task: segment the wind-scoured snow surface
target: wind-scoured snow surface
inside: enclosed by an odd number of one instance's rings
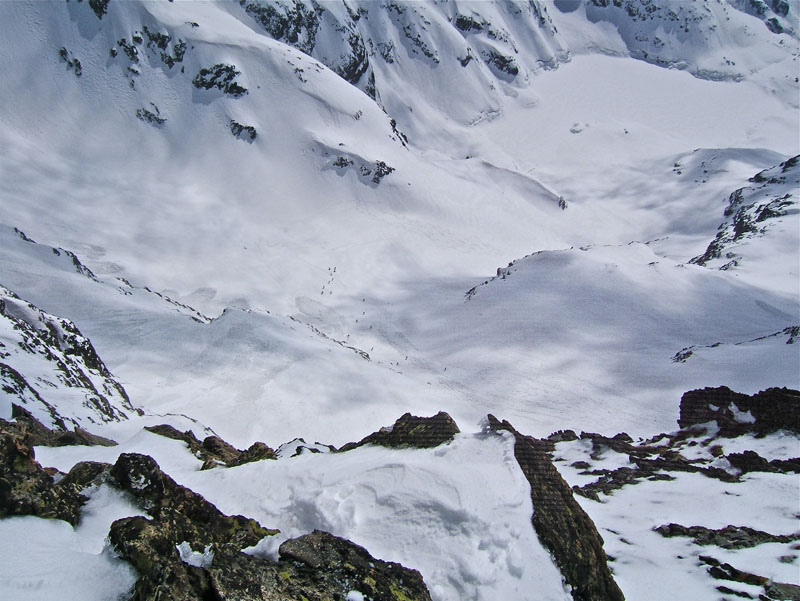
[[[165,2],[129,0],[104,3],[17,0],[0,4],[0,283],[3,301],[0,361],[29,384],[22,392],[4,384],[0,406],[8,418],[11,402],[48,411],[34,396],[42,396],[66,422],[121,441],[125,450],[151,453],[171,475],[230,513],[242,513],[293,535],[321,527],[365,545],[374,555],[421,570],[435,599],[524,599],[541,579],[553,599],[565,594],[557,571],[535,539],[521,474],[508,460],[509,442],[464,435],[442,452],[363,449],[339,456],[303,456],[199,477],[194,457],[178,463],[142,425],[169,422],[202,436],[208,427],[241,449],[259,439],[274,447],[295,437],[337,445],[360,438],[404,414],[450,413],[466,433],[490,412],[539,437],[562,428],[646,436],[674,429],[682,391],[721,384],[747,394],[772,386],[800,387],[800,346],[786,343],[800,320],[798,165],[800,139],[798,15],[794,3],[729,1],[381,2]],[[67,355],[86,380],[82,386],[61,386],[58,364],[20,343],[46,328],[53,357],[67,348],[58,332],[65,328],[91,343],[104,370]],[[637,596],[647,568],[631,558],[619,583],[630,599]],[[44,464],[67,469],[88,452],[58,449],[36,453]],[[464,464],[479,460],[492,493],[475,487]],[[10,581],[0,580],[16,599],[36,589],[35,579]],[[91,409],[92,387],[107,400],[116,424]],[[76,570],[84,560],[115,574],[112,557],[75,555]],[[58,544],[84,554],[82,543],[61,532]],[[285,483],[261,492],[247,489],[261,479]],[[706,582],[685,598],[712,598]]]

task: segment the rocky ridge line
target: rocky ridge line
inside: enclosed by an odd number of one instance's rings
[[[515,457],[531,487],[531,497],[534,508],[532,522],[541,541],[552,554],[566,582],[571,588],[574,601],[622,601],[624,596],[616,583],[608,566],[608,558],[603,548],[603,540],[591,519],[573,497],[572,490],[557,471],[547,453],[549,445],[532,437],[522,435],[507,421],[500,422],[495,416],[488,415],[489,427],[495,431],[509,431],[515,438]]]

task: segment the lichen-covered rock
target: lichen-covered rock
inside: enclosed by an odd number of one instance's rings
[[[33,448],[25,444],[22,437],[0,429],[0,517],[15,515],[33,515],[38,517],[60,519],[75,525],[79,521],[81,509],[87,498],[79,493],[85,478],[76,477],[55,482],[53,476],[43,469],[41,465],[35,461]]]
[[[681,398],[679,423],[680,428],[687,428],[693,425],[714,421],[718,424],[721,434],[725,436],[736,436],[748,432],[764,434],[782,429],[800,433],[800,391],[784,388],[770,388],[751,396],[735,392],[725,387],[689,391]]]
[[[202,525],[210,538],[205,544],[212,542],[216,544],[232,544],[241,548],[254,545],[263,538],[277,532],[263,528],[254,520],[240,516],[226,516],[200,495],[178,484],[160,469],[155,460],[148,456],[134,453],[122,453],[110,471],[113,485],[130,494],[141,507],[157,520],[172,520],[177,515],[183,516],[192,523]]]
[[[278,531],[264,528],[254,520],[240,516],[226,516],[200,495],[174,482],[150,456],[136,454],[122,454],[110,470],[110,483],[130,494],[135,502],[153,518],[130,517],[113,522],[109,534],[109,540],[121,557],[132,563],[140,574],[133,596],[135,600],[162,598],[189,600],[207,598],[212,589],[207,573],[179,552],[179,546],[186,543],[191,550],[206,553],[207,558],[213,557],[212,553],[219,555],[239,554],[241,549],[252,546],[265,537],[273,535]]]
[[[407,413],[402,416],[389,428],[383,428],[367,436],[357,443],[348,443],[340,448],[340,452],[351,450],[366,444],[373,444],[381,446],[397,448],[432,448],[451,441],[460,431],[453,419],[446,412],[439,412],[433,417],[417,417]]]
[[[287,592],[293,592],[297,595],[303,593],[310,599],[319,599],[344,597],[349,591],[354,590],[375,601],[430,601],[430,595],[419,572],[405,568],[399,564],[377,560],[363,548],[349,541],[315,529],[313,533],[285,541],[279,548],[281,566],[296,566],[297,585],[287,588]]]
[[[129,517],[114,521],[109,532],[109,542],[121,558],[130,562],[139,574],[132,596],[130,601],[141,601],[159,599],[168,599],[178,601],[190,601],[213,598],[210,584],[206,572],[200,567],[183,562],[177,546],[186,540],[185,534],[191,529],[190,523],[184,515],[178,514],[170,520],[149,520],[143,517]]]
[[[603,541],[593,522],[573,497],[572,491],[551,462],[541,441],[521,434],[507,421],[500,422],[494,416],[488,415],[489,427],[496,431],[509,431],[515,438],[515,457],[531,487],[531,497],[534,509],[532,521],[539,538],[552,555],[565,581],[571,588],[574,601],[622,601],[624,597],[608,567],[608,559],[603,548]]]
[[[140,576],[133,593],[132,600],[168,599],[182,601],[201,599],[216,599],[222,601],[324,601],[344,598],[355,589],[374,601],[430,601],[430,596],[419,573],[396,564],[375,559],[364,549],[346,540],[319,531],[282,543],[278,562],[245,554],[241,551],[278,531],[264,528],[254,520],[240,516],[226,516],[201,496],[175,482],[161,470],[151,457],[135,454],[122,454],[110,471],[110,483],[131,494],[133,498],[151,517],[129,517],[113,522],[109,534],[109,540],[116,552],[135,567]]]

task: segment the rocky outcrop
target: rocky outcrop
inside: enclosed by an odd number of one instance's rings
[[[433,417],[417,417],[407,413],[402,416],[390,428],[383,428],[367,436],[358,442],[345,444],[338,450],[341,452],[348,451],[367,444],[396,448],[432,448],[451,441],[460,431],[454,420],[446,412],[439,412]]]
[[[169,438],[185,442],[193,454],[204,462],[201,469],[209,469],[221,465],[231,467],[255,461],[276,458],[275,451],[262,442],[255,442],[248,449],[241,451],[217,436],[212,435],[207,437],[201,442],[190,429],[182,432],[167,424],[152,426],[146,426],[145,429],[153,433]]]
[[[571,466],[583,470],[581,474],[600,476],[594,481],[572,489],[578,494],[599,502],[601,495],[609,495],[620,488],[646,480],[671,480],[673,472],[697,473],[726,482],[739,482],[741,474],[755,471],[785,473],[800,473],[800,458],[767,460],[751,450],[725,455],[722,446],[714,443],[721,437],[733,437],[748,433],[760,436],[779,430],[797,431],[800,406],[800,393],[787,389],[772,388],[751,396],[734,392],[725,387],[688,391],[682,397],[679,424],[682,429],[669,434],[662,434],[644,442],[635,443],[625,432],[609,437],[593,433],[581,433],[580,440],[590,440],[592,444],[591,459],[597,461],[608,451],[627,455],[631,465],[612,469],[593,469],[588,461],[575,462]],[[713,461],[706,457],[689,459],[681,453],[685,448],[699,445],[707,448],[712,458],[726,461]],[[574,439],[570,435],[551,435],[551,443]],[[707,425],[713,421],[720,427],[717,432]]]
[[[532,521],[539,538],[552,555],[576,601],[624,600],[624,596],[616,583],[608,566],[608,559],[603,548],[603,541],[593,522],[573,497],[571,487],[562,479],[539,440],[518,433],[508,421],[501,422],[489,414],[489,427],[495,431],[507,431],[513,434],[515,441],[515,457],[531,487],[531,497],[534,509]]]
[[[665,537],[691,537],[696,545],[706,546],[711,545],[726,549],[739,549],[753,547],[765,543],[789,543],[796,540],[800,540],[800,533],[792,535],[775,535],[748,527],[727,526],[721,529],[711,529],[700,526],[688,527],[673,523],[656,527],[655,531]]]
[[[19,515],[33,515],[38,517],[60,519],[76,525],[79,520],[81,508],[88,499],[79,493],[86,481],[84,467],[78,468],[74,477],[55,481],[51,472],[47,471],[35,460],[33,448],[24,443],[21,436],[0,430],[0,517]]]
[[[51,468],[45,469],[35,459],[34,446],[96,445],[116,445],[114,441],[95,435],[78,428],[73,432],[48,429],[26,410],[16,405],[12,405],[13,422],[0,419],[0,517],[15,515],[33,515],[45,518],[61,519],[75,525],[79,521],[81,509],[87,498],[81,494],[82,490],[97,479],[107,466],[101,463],[91,462],[77,463],[66,476]]]
[[[782,459],[777,459],[769,461],[753,451],[749,450],[740,453],[732,453],[725,456],[731,465],[742,473],[755,472],[794,473],[800,473],[800,458]]]
[[[188,599],[208,598],[211,587],[208,577],[200,567],[182,559],[179,546],[185,542],[183,555],[191,557],[191,550],[198,549],[206,553],[207,559],[216,554],[240,553],[241,549],[254,545],[266,536],[275,535],[277,531],[264,528],[254,520],[240,516],[226,516],[200,495],[178,484],[160,469],[154,459],[145,455],[124,453],[109,470],[110,481],[114,486],[130,494],[132,498],[152,518],[130,517],[115,521],[110,528],[109,540],[121,557],[132,563],[139,573],[133,599],[151,599],[155,598]]]
[[[383,601],[403,601],[407,600],[430,601],[430,595],[419,572],[405,568],[399,564],[375,559],[364,548],[325,532],[315,531],[310,534],[286,541],[279,548],[279,570],[292,568],[295,576],[285,580],[297,582],[286,590],[287,598],[301,598],[304,593],[309,599],[325,599],[331,591],[340,591],[342,598],[352,591],[360,592],[365,598]]]
[[[80,492],[91,484],[105,484],[123,491],[146,515],[119,519],[111,525],[108,540],[119,557],[131,563],[140,575],[131,596],[132,601],[159,599],[190,601],[200,599],[269,601],[286,600],[324,601],[344,598],[356,590],[367,598],[383,601],[431,601],[420,573],[395,563],[380,561],[352,542],[320,531],[283,542],[277,562],[252,556],[242,551],[279,531],[262,527],[257,521],[240,515],[227,516],[200,495],[179,484],[162,471],[151,456],[123,452],[114,465],[95,462],[80,462],[56,481],[57,470],[42,468],[35,460],[31,443],[48,442],[64,433],[50,430],[23,411],[16,422],[0,421],[0,516],[27,515],[64,520],[76,526],[87,498]],[[273,451],[260,442],[242,453],[214,436],[201,443],[190,433],[181,433],[166,425],[154,429],[215,453],[233,464],[259,458]]]
[[[800,433],[800,391],[784,388],[770,388],[751,396],[735,392],[725,387],[689,391],[683,395],[680,405],[680,415],[678,423],[681,428],[687,428],[699,424],[715,421],[723,436],[737,436],[747,432],[764,434],[782,429]]]
[[[89,432],[77,426],[71,431],[67,430],[55,430],[47,428],[28,411],[18,405],[12,403],[12,416],[13,422],[6,421],[0,419],[0,428],[4,431],[13,432],[22,437],[26,444],[30,446],[51,446],[55,447],[76,445],[95,446],[117,446],[115,441]]]
[[[419,573],[396,564],[375,559],[366,550],[348,541],[320,531],[283,542],[279,550],[279,560],[275,562],[244,554],[242,550],[279,531],[264,528],[254,520],[240,516],[227,516],[198,494],[178,484],[161,471],[153,459],[145,455],[123,454],[110,470],[111,483],[128,493],[153,518],[131,517],[118,520],[111,525],[109,540],[121,557],[132,563],[140,575],[132,599],[137,600],[164,598],[188,601],[198,599],[273,601],[286,599],[316,601],[344,598],[354,590],[371,599],[386,601],[431,601],[427,589]]]
[[[800,586],[792,584],[775,582],[766,577],[739,570],[728,563],[724,563],[712,557],[702,555],[698,557],[702,563],[708,566],[708,572],[713,578],[755,586],[763,586],[765,594],[759,595],[759,599],[782,601],[800,601]],[[717,589],[722,591],[723,586]]]
[[[800,182],[800,154],[773,167],[763,170],[749,179],[751,185],[740,188],[731,193],[724,214],[725,221],[719,226],[715,239],[710,242],[704,253],[693,258],[688,262],[703,266],[716,267],[722,270],[732,269],[738,266],[742,258],[737,252],[744,241],[764,234],[771,226],[773,222],[794,212],[796,190]]]
[[[600,494],[609,495],[624,486],[638,483],[644,480],[670,480],[675,479],[668,472],[679,472],[696,473],[727,482],[737,482],[739,477],[719,467],[711,466],[704,460],[690,460],[683,456],[674,445],[683,441],[691,432],[681,431],[669,437],[669,444],[662,446],[643,444],[635,445],[627,434],[621,433],[611,438],[592,433],[581,433],[581,439],[591,440],[593,445],[590,457],[595,461],[608,450],[627,455],[631,465],[612,470],[604,469],[592,469],[589,464],[582,468],[584,474],[601,476],[596,480],[583,486],[573,486],[574,492],[592,500],[600,501]],[[695,434],[705,433],[705,429],[698,429]]]

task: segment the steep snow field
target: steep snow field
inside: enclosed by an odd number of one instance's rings
[[[324,2],[315,36],[304,28],[296,40],[267,29],[249,3],[111,1],[100,19],[87,2],[16,1],[0,3],[0,230],[1,360],[26,378],[69,422],[122,443],[113,449],[37,448],[37,459],[65,471],[80,458],[111,461],[122,451],[150,452],[164,470],[226,511],[246,514],[290,537],[320,527],[364,545],[374,554],[421,570],[435,599],[527,599],[529,589],[549,599],[570,597],[530,526],[531,506],[508,440],[481,439],[479,424],[490,411],[528,435],[543,436],[564,427],[645,437],[674,429],[682,391],[721,384],[749,394],[770,386],[800,387],[800,347],[792,342],[800,321],[800,165],[799,56],[796,7],[754,15],[745,2],[626,2],[627,9],[603,2]],[[336,457],[308,455],[207,473],[180,445],[140,430],[143,425],[168,422],[201,436],[212,430],[241,449],[259,439],[274,447],[295,437],[339,446],[391,423],[405,411],[426,416],[447,410],[466,433],[446,448],[428,451],[361,449]],[[127,510],[100,490],[91,502],[110,506],[71,533],[29,517],[0,521],[0,542],[29,528],[35,541],[54,540],[52,553],[35,544],[0,575],[0,588],[21,599],[53,598],[57,590],[21,566],[72,548],[72,569],[98,573],[97,599],[128,589],[131,576],[100,548],[110,515]],[[49,325],[80,330],[109,372],[77,360],[69,367],[81,383],[73,388],[45,358],[69,347]],[[621,586],[630,599],[642,598],[649,563],[607,538]],[[600,527],[618,528],[624,506],[656,505],[662,490],[644,486],[620,493],[622,505],[587,509]],[[217,65],[229,65],[241,93],[192,83]],[[131,420],[101,425],[91,401],[104,386],[110,403]],[[675,512],[691,505],[696,483],[691,473],[675,485]],[[681,584],[684,598],[711,599],[716,592],[700,577]],[[45,338],[38,356],[18,346],[40,331]],[[3,388],[0,418],[22,398]],[[790,504],[797,487],[782,485],[779,504]],[[758,506],[755,493],[724,515]],[[629,526],[638,533],[651,527],[644,517]],[[252,490],[252,481],[272,482],[266,491]],[[715,240],[720,252],[699,262]],[[113,382],[123,385],[137,416]]]

